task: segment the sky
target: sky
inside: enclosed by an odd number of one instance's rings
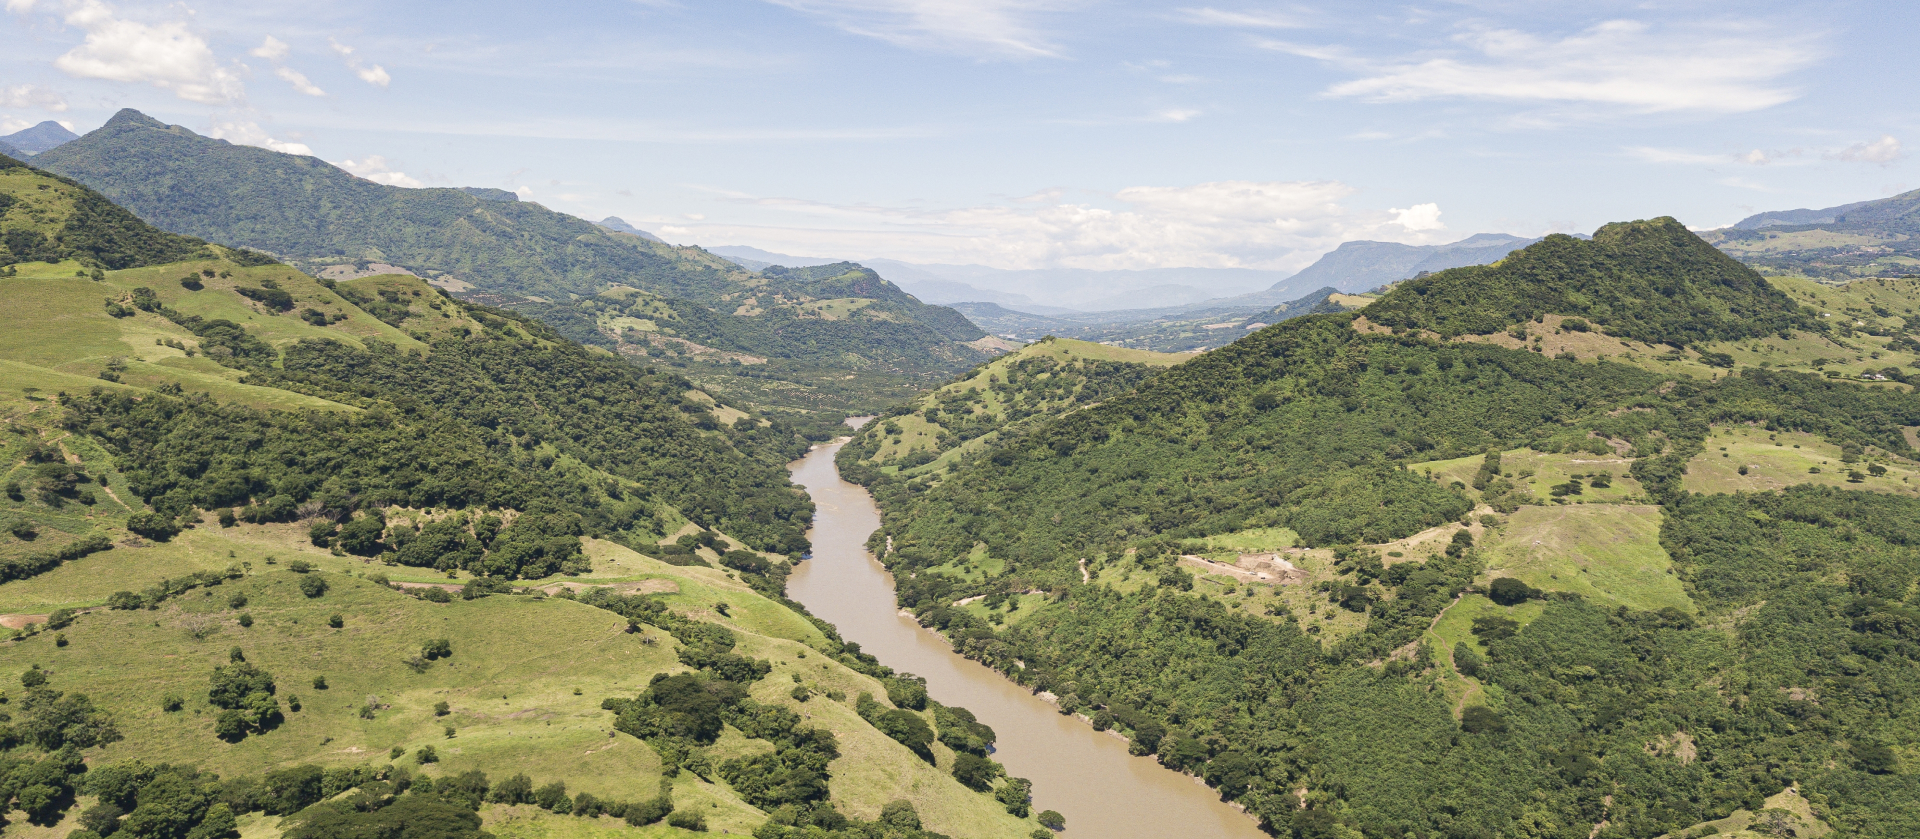
[[[367,179],[407,187],[492,186],[591,220],[615,215],[676,243],[753,246],[788,254],[1035,268],[1239,267],[1294,271],[1348,239],[1434,244],[1481,233],[1588,232],[1609,221],[1671,215],[1699,230],[1726,225],[1757,211],[1838,205],[1920,188],[1920,74],[1911,70],[1911,32],[1920,31],[1920,4],[1891,2],[1480,2],[1288,4],[1245,0],[635,0],[575,3],[0,0],[0,134],[52,118],[84,134],[126,106],[215,137],[323,158]]]

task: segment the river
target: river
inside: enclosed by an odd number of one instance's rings
[[[881,524],[877,507],[866,490],[840,479],[833,463],[841,444],[818,447],[793,466],[793,479],[809,492],[818,510],[810,533],[814,553],[788,580],[788,594],[888,667],[925,677],[930,695],[942,703],[966,707],[998,735],[996,758],[1012,775],[1033,781],[1034,810],[1053,809],[1066,816],[1066,836],[1087,839],[1167,839],[1173,837],[1267,838],[1249,817],[1219,801],[1213,790],[1148,758],[1130,756],[1123,740],[1094,730],[981,664],[961,657],[939,636],[898,613],[891,575],[864,549],[866,539]]]

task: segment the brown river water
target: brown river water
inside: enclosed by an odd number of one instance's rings
[[[1129,756],[1124,740],[1098,732],[982,665],[956,654],[944,639],[898,613],[892,577],[864,548],[867,537],[881,524],[877,507],[865,489],[839,479],[833,460],[840,444],[819,447],[792,466],[794,481],[807,489],[818,509],[810,533],[814,553],[788,580],[788,595],[837,627],[842,636],[893,669],[925,677],[930,695],[942,703],[966,707],[998,735],[996,759],[1014,776],[1032,780],[1034,810],[1054,809],[1067,817],[1065,836],[1080,839],[1183,839],[1187,837],[1266,839],[1249,817],[1219,801],[1215,792],[1190,777],[1162,768],[1151,758]]]

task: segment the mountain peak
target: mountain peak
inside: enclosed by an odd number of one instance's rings
[[[1817,328],[1786,295],[1766,283],[1758,274],[1712,247],[1671,217],[1607,224],[1590,241],[1563,234],[1551,235],[1493,265],[1447,270],[1403,282],[1364,312],[1369,320],[1383,326],[1430,330],[1446,337],[1491,334],[1548,314],[1585,317],[1619,337],[1676,345]]]
[[[102,130],[109,129],[122,130],[130,128],[149,128],[164,129],[169,126],[133,108],[124,108],[119,111],[102,126]]]
[[[49,120],[12,134],[0,138],[4,145],[29,155],[38,154],[63,144],[79,137],[59,123]]]

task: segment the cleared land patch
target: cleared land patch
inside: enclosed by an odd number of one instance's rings
[[[1908,495],[1920,495],[1920,465],[1877,450],[1866,451],[1857,463],[1846,463],[1840,447],[1814,435],[1801,432],[1770,432],[1758,427],[1734,426],[1714,428],[1703,452],[1690,460],[1682,487],[1690,491],[1708,493],[1757,492],[1780,490],[1792,485],[1807,484]],[[1875,465],[1885,474],[1873,475]]]
[[[1523,507],[1485,541],[1489,578],[1514,577],[1538,589],[1577,593],[1595,602],[1644,610],[1674,607],[1691,612],[1695,606],[1671,571],[1671,559],[1659,544],[1660,508],[1651,505],[1571,505],[1560,507]]]

